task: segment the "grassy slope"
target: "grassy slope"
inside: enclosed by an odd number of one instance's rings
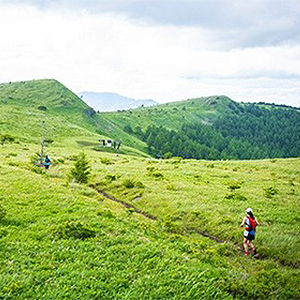
[[[29,158],[39,147],[32,145],[12,145],[3,146],[0,151],[1,166],[0,171],[0,203],[7,212],[5,219],[0,222],[1,246],[0,296],[6,299],[43,298],[120,299],[176,299],[229,299],[234,296],[240,299],[296,299],[300,297],[299,282],[299,254],[296,250],[299,246],[299,220],[296,212],[299,205],[300,182],[299,159],[268,161],[234,162],[176,161],[159,161],[106,153],[99,153],[85,149],[93,169],[93,182],[100,182],[99,187],[111,194],[159,217],[159,221],[151,221],[102,197],[90,188],[74,184],[66,186],[66,176],[72,164],[71,157],[83,149],[79,144],[62,145],[48,149],[53,158],[64,158],[65,162],[52,166],[49,174],[41,175],[30,171]],[[248,205],[252,207],[262,225],[258,230],[257,245],[264,259],[257,261],[250,259],[246,260],[238,250],[236,244],[241,245],[242,229],[238,226]],[[96,233],[95,237],[84,240],[72,238],[61,238],[56,234],[68,221],[79,222]],[[190,227],[199,228],[228,241],[224,244],[219,244],[190,231]],[[226,199],[226,195],[235,194],[227,187],[239,185],[238,193],[248,199],[232,198]],[[125,188],[124,180],[142,181],[145,187]],[[271,186],[277,189],[277,194],[267,197],[264,190]],[[111,164],[100,163],[103,157],[108,158]],[[107,175],[116,175],[116,180],[111,181]],[[152,174],[163,174],[160,178]]]
[[[86,299],[214,299],[296,299],[300,298],[299,266],[300,260],[298,249],[300,243],[298,214],[300,187],[299,159],[252,161],[209,162],[190,160],[151,160],[143,158],[92,151],[91,147],[98,137],[91,129],[96,119],[85,121],[87,116],[82,114],[83,107],[68,114],[64,108],[55,106],[44,113],[36,109],[40,102],[23,106],[18,103],[3,103],[3,92],[0,87],[1,131],[19,136],[19,144],[7,144],[0,148],[0,205],[7,213],[4,219],[0,221],[0,298],[7,299],[42,298],[51,299],[77,298]],[[73,163],[72,157],[84,149],[93,167],[92,182],[108,193],[158,217],[159,221],[151,221],[100,196],[91,188],[74,184],[66,185],[67,175]],[[263,260],[245,259],[237,249],[242,240],[242,229],[238,226],[248,205],[253,208],[262,226],[258,228],[257,244]],[[37,174],[30,169],[30,156],[39,150],[38,142],[41,135],[41,122],[46,118],[49,137],[56,141],[46,150],[56,162],[47,174]],[[83,240],[68,236],[60,236],[72,221],[80,230],[80,225],[94,231],[96,236]],[[203,230],[228,242],[219,244],[194,232],[192,228]],[[202,117],[200,106],[214,107],[214,98],[209,98],[196,109]],[[178,104],[167,105],[169,113],[181,115],[182,111],[174,110]],[[129,181],[143,183],[127,189],[124,183]],[[81,123],[74,124],[73,120],[77,113],[81,115]],[[213,108],[207,115],[213,117],[216,113]],[[105,123],[113,131],[112,120]],[[17,99],[15,92],[11,97],[7,96],[9,100]],[[185,113],[190,110],[187,103]]]
[[[151,125],[162,126],[167,128],[176,130],[181,127],[183,122],[201,122],[208,123],[213,121],[218,114],[228,110],[227,104],[233,101],[225,96],[211,96],[211,97],[192,99],[184,101],[168,103],[153,107],[141,108],[130,111],[107,112],[99,114],[104,118],[108,118],[119,127],[123,129],[125,125],[131,124],[132,127],[140,126],[144,129]]]
[[[136,138],[132,137],[113,125],[109,120],[104,119],[99,115],[88,116],[86,112],[89,106],[64,86],[55,80],[35,80],[29,81],[9,83],[0,85],[0,110],[1,114],[0,127],[0,133],[8,133],[24,141],[39,143],[44,131],[47,138],[61,141],[76,137],[91,139],[96,143],[100,136],[105,138],[109,137],[122,140],[123,145],[134,147],[135,149],[124,148],[126,153],[137,153],[144,155],[139,150],[144,150],[145,144]],[[47,111],[42,111],[38,109],[39,105],[47,107]]]

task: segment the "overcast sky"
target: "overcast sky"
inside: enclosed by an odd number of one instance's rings
[[[300,106],[300,0],[294,0],[44,0],[0,0],[0,82],[17,81],[33,79],[55,78],[75,92],[87,91],[100,92],[112,92],[137,99],[151,99],[161,102],[175,101],[189,98],[212,95],[226,95],[235,101],[254,102],[264,101],[296,106]]]

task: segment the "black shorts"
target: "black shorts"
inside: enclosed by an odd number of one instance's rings
[[[50,165],[45,165],[45,169],[49,169]]]
[[[246,232],[245,231],[244,236],[246,239],[251,241],[255,239],[255,232],[253,231],[249,231],[251,232]]]

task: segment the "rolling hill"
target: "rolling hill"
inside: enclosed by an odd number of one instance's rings
[[[45,80],[37,80],[0,84],[0,109],[1,115],[0,132],[12,135],[22,140],[39,143],[42,135],[45,133],[49,139],[73,139],[80,136],[89,140],[96,145],[99,145],[98,139],[111,137],[123,141],[123,146],[127,147],[127,151],[139,153],[139,155],[144,155],[139,151],[146,149],[145,143],[127,133],[113,125],[109,119],[104,119],[76,95],[62,84],[52,78]],[[114,136],[109,135],[113,130]]]
[[[1,130],[6,133],[8,126],[22,138],[40,140],[42,124],[46,121],[47,135],[51,138],[61,137],[63,130],[66,137],[72,136],[72,132],[86,130],[85,136],[93,136],[98,139],[109,138],[122,141],[124,147],[130,147],[131,151],[159,157],[166,157],[179,156],[185,158],[210,159],[256,159],[300,156],[300,111],[296,108],[263,103],[254,104],[246,103],[237,103],[225,96],[215,96],[187,100],[148,107],[142,107],[131,110],[120,110],[116,112],[106,112],[98,113],[77,96],[60,83],[54,80],[35,80],[35,81],[0,84],[0,100],[2,113]],[[28,137],[30,129],[33,133]]]
[[[209,159],[256,159],[282,157],[300,157],[300,111],[296,108],[263,103],[254,104],[250,103],[237,103],[225,96],[213,96],[204,98],[194,99],[178,102],[170,103],[149,108],[141,108],[131,111],[108,113],[102,113],[103,118],[108,118],[118,127],[147,143],[149,154],[160,157],[180,156],[186,158]]]

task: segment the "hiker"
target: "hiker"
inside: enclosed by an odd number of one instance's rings
[[[44,166],[46,170],[48,170],[50,166],[51,162],[51,160],[48,155],[46,155],[44,161]]]
[[[253,243],[254,238],[255,240],[255,236],[256,226],[259,224],[254,216],[251,208],[247,208],[246,210],[246,214],[247,214],[240,225],[242,228],[245,224],[244,239],[243,244],[245,252],[245,256],[248,257],[249,253],[249,246],[251,247],[254,255],[258,254],[257,253],[256,249]]]

